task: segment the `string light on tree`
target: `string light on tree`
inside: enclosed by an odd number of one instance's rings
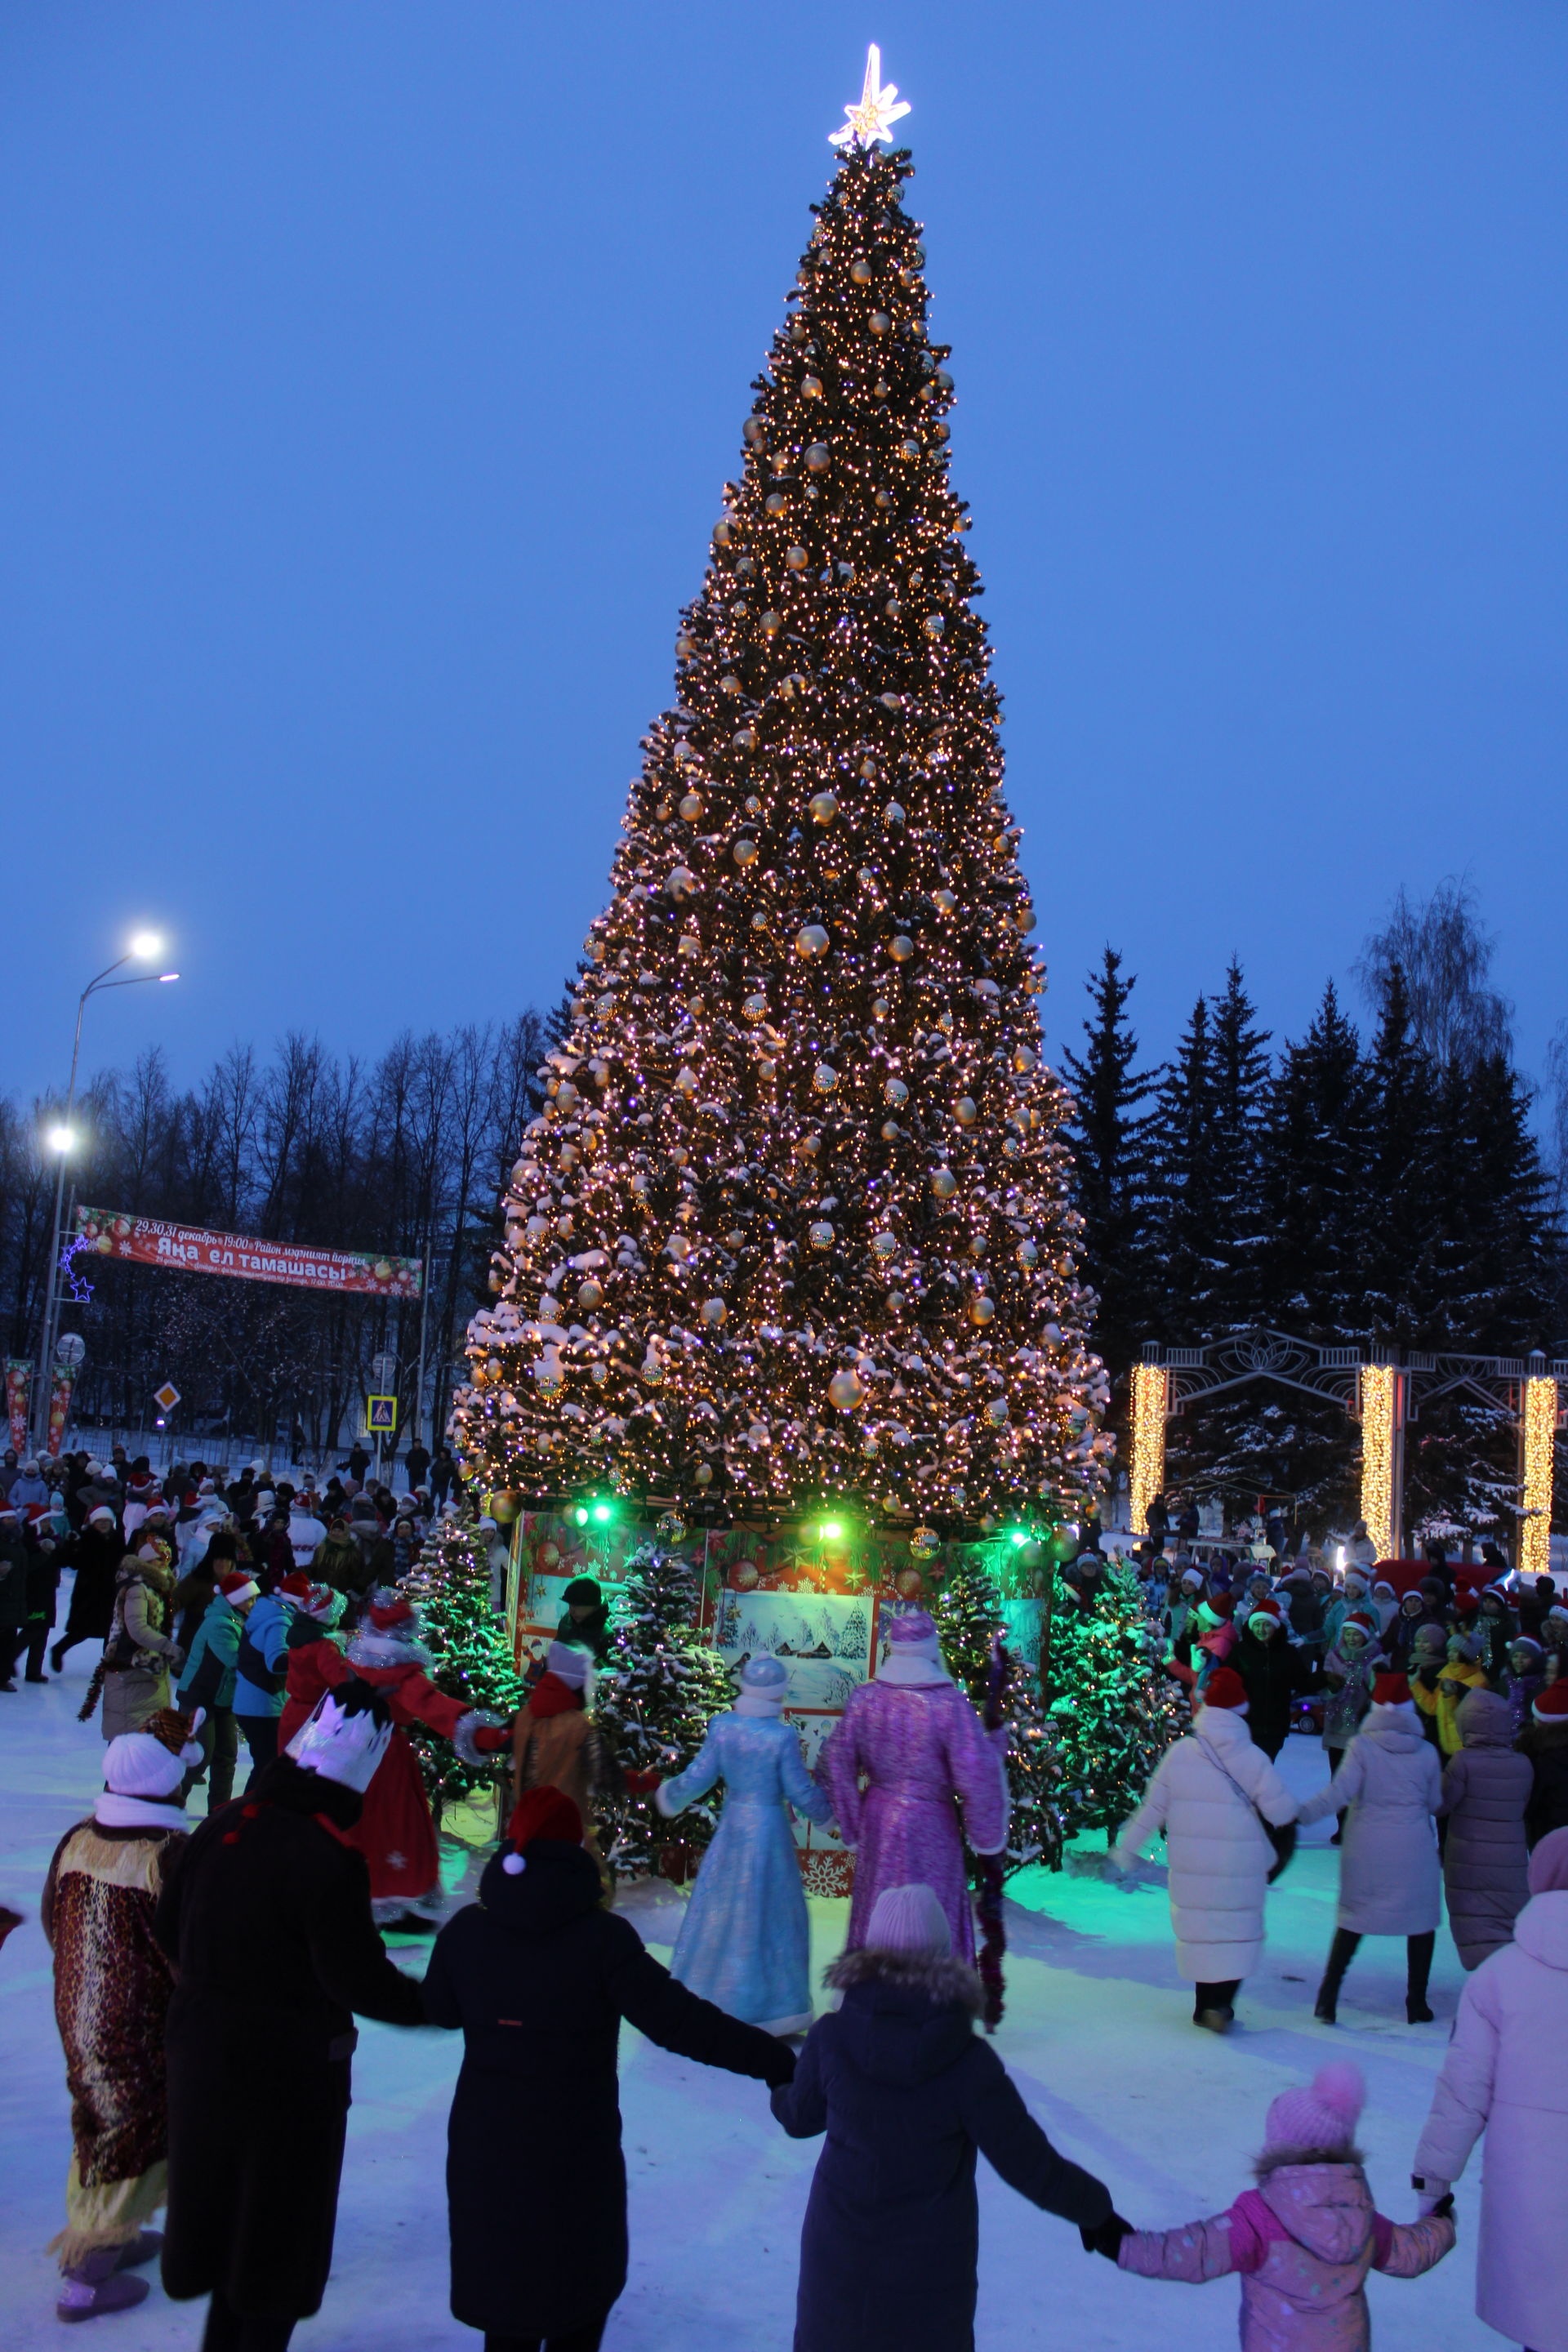
[[[1360,1368],[1359,1385],[1363,1451],[1361,1497],[1361,1514],[1378,1559],[1393,1557],[1397,1393],[1398,1373],[1393,1366],[1364,1364]]]
[[[1550,1544],[1555,1444],[1559,1409],[1558,1382],[1550,1376],[1533,1376],[1524,1381],[1521,1401],[1521,1509],[1517,1567],[1521,1575],[1537,1576],[1551,1572]]]
[[[724,490],[702,588],[678,629],[674,697],[649,730],[624,816],[608,908],[589,928],[569,1028],[546,1066],[547,1097],[511,1172],[491,1306],[474,1319],[453,1429],[467,1461],[489,1485],[569,1498],[602,1486],[705,1518],[797,1517],[838,1501],[956,1531],[1039,1513],[1076,1517],[1102,1485],[1104,1372],[1084,1341],[1090,1303],[1077,1277],[1058,1085],[1042,1059],[1034,908],[1005,800],[999,717],[963,506],[949,482],[950,352],[931,336],[920,227],[903,207],[910,158],[886,144],[903,112],[875,53],[742,435],[742,464]]]

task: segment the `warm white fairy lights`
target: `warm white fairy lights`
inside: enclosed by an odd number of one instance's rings
[[[1393,1556],[1394,1519],[1394,1468],[1398,1372],[1393,1366],[1363,1364],[1359,1370],[1363,1445],[1361,1514],[1379,1559]]]
[[[1165,1474],[1165,1431],[1169,1375],[1163,1366],[1141,1361],[1133,1367],[1131,1398],[1131,1460],[1130,1475],[1131,1531],[1141,1538],[1148,1534],[1148,1513],[1151,1503],[1163,1492]]]
[[[1558,1385],[1555,1379],[1544,1376],[1529,1378],[1522,1384],[1521,1420],[1521,1514],[1517,1567],[1521,1575],[1538,1576],[1550,1571],[1550,1537],[1553,1487],[1553,1464],[1558,1410]]]

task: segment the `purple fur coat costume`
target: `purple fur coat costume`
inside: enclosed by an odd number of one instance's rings
[[[1005,1732],[989,1736],[971,1701],[956,1688],[942,1665],[936,1627],[924,1611],[897,1619],[890,1633],[890,1651],[875,1681],[854,1691],[820,1756],[818,1774],[847,1843],[857,1849],[855,1881],[847,1950],[863,1947],[871,1910],[883,1888],[919,1882],[933,1888],[949,1919],[954,1958],[973,1963],[974,1944],[960,1821],[975,1852],[994,1853],[1005,1844],[1009,1808],[1004,1758]]]

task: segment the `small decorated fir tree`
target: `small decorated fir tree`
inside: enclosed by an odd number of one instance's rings
[[[978,1556],[963,1555],[945,1582],[935,1606],[944,1659],[954,1677],[984,1716],[994,1694],[993,1636],[1003,1629],[1007,1681],[998,1702],[1009,1729],[1006,1761],[1011,1809],[1004,1867],[1008,1874],[1034,1862],[1059,1868],[1063,1832],[1054,1797],[1059,1769],[1051,1724],[1036,1675],[1006,1645],[995,1581]]]
[[[627,1772],[653,1769],[668,1778],[689,1764],[699,1750],[710,1717],[731,1704],[732,1689],[723,1663],[697,1630],[700,1594],[700,1570],[677,1555],[650,1546],[635,1555],[626,1570],[624,1617],[617,1627],[608,1665],[596,1685],[594,1715],[608,1749]],[[659,1872],[668,1848],[684,1847],[689,1855],[705,1850],[718,1824],[717,1794],[698,1801],[672,1821],[662,1817],[651,1798],[629,1798],[603,1841],[616,1875],[636,1876]]]
[[[504,1623],[492,1611],[490,1569],[484,1543],[473,1523],[454,1518],[441,1521],[426,1539],[399,1590],[418,1608],[424,1639],[431,1657],[430,1677],[443,1692],[470,1706],[508,1717],[521,1704],[523,1694]],[[448,1742],[416,1723],[410,1729],[427,1793],[436,1807],[455,1805],[499,1779],[500,1768],[492,1761],[478,1767],[466,1763]]]
[[[1132,1811],[1159,1757],[1178,1733],[1180,1699],[1175,1685],[1160,1674],[1158,1632],[1146,1612],[1134,1577],[1120,1566],[1110,1566],[1088,1600],[1058,1572],[1056,1581],[1048,1675],[1049,1716],[1060,1749],[1060,1776],[1056,1799],[1065,1834],[1102,1827],[1112,1834]]]
[[[993,1634],[1002,1621],[996,1583],[977,1555],[964,1551],[946,1578],[934,1608],[944,1662],[957,1683],[982,1711],[985,1706]]]

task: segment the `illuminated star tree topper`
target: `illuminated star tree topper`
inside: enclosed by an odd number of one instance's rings
[[[846,107],[846,124],[829,135],[830,143],[841,148],[853,144],[867,149],[877,143],[890,142],[892,124],[910,112],[910,103],[899,100],[897,86],[880,84],[880,48],[874,44],[869,46],[862,93],[858,104]]]

